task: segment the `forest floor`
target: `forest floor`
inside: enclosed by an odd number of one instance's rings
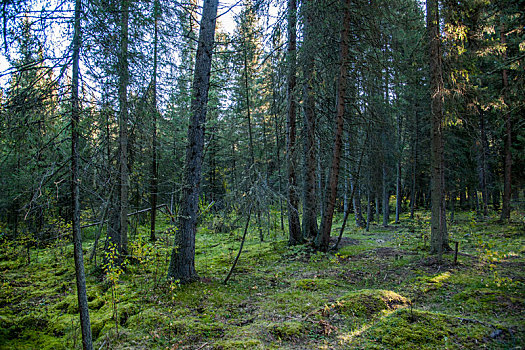
[[[228,285],[223,283],[239,247],[243,223],[225,233],[219,233],[213,228],[229,226],[219,217],[207,216],[200,228],[197,239],[196,265],[201,281],[186,285],[167,283],[165,277],[173,239],[167,222],[159,223],[164,232],[155,243],[147,242],[148,230],[139,224],[130,237],[132,258],[123,271],[111,266],[107,278],[102,277],[101,257],[97,256],[97,264],[88,260],[96,228],[86,230],[85,252],[88,296],[95,349],[477,349],[525,349],[525,213],[514,214],[511,225],[499,225],[494,216],[481,220],[473,213],[459,213],[449,225],[451,240],[459,242],[458,264],[453,264],[453,252],[445,255],[443,263],[428,254],[428,213],[418,212],[414,221],[404,216],[401,224],[384,227],[372,225],[369,233],[349,224],[338,253],[314,253],[308,246],[288,247],[284,232],[278,227],[264,228],[265,242],[260,242],[258,229],[251,228],[239,262]],[[0,255],[0,349],[81,349],[72,245],[63,240],[46,247],[32,248],[28,265],[27,251],[19,244],[3,240]],[[335,220],[333,236],[337,236],[341,223]],[[272,213],[273,225],[277,223],[277,213]]]

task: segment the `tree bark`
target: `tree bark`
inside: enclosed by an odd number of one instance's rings
[[[512,168],[511,145],[512,140],[511,133],[512,129],[510,112],[507,105],[507,110],[505,114],[505,127],[504,150],[504,185],[502,209],[500,219],[500,221],[508,221],[510,218],[511,204],[510,206],[511,196],[511,172]],[[502,72],[503,94],[504,103],[507,104],[506,98],[508,87],[508,74],[507,69],[503,69]],[[505,28],[502,25],[500,36],[502,45],[506,46]],[[503,59],[506,60],[507,56],[506,50],[504,50]]]
[[[287,92],[287,159],[288,181],[288,207],[289,241],[289,245],[295,245],[303,243],[304,239],[303,234],[301,230],[298,207],[297,178],[295,170],[297,162],[296,147],[296,103],[295,99],[296,79],[296,37],[297,7],[296,0],[288,0],[288,69]]]
[[[478,169],[479,181],[482,195],[483,215],[486,216],[488,215],[488,202],[487,179],[486,151],[486,140],[485,127],[484,114],[482,110],[480,116],[480,121],[479,125],[480,131],[480,143],[478,149]]]
[[[356,225],[358,227],[362,228],[366,227],[365,220],[362,214],[361,199],[361,195],[360,190],[359,181],[350,174],[350,182],[351,190],[353,194],[352,203]]]
[[[218,4],[218,0],[204,0],[203,11],[200,27],[199,40],[196,58],[191,104],[192,116],[188,131],[188,142],[186,150],[186,160],[182,194],[181,212],[179,218],[179,223],[175,241],[175,246],[172,252],[167,277],[171,279],[177,279],[182,283],[190,282],[198,278],[195,268],[195,240],[200,183],[201,178],[205,128],[208,96],[210,81],[211,64]]]
[[[349,36],[351,19],[350,16],[350,0],[345,0],[344,5],[344,14],[343,25],[341,33],[340,54],[340,66],[337,87],[336,113],[335,120],[335,140],[329,179],[329,194],[327,195],[326,208],[323,217],[320,231],[315,241],[316,248],[322,251],[327,251],[329,243],[333,217],[337,195],[337,190],[342,147],[342,142],[344,122],[345,103],[347,79],[347,71],[349,52]]]
[[[387,227],[389,222],[390,209],[389,204],[390,195],[389,190],[389,183],[387,175],[387,170],[386,166],[385,161],[383,161],[382,168],[382,193],[383,197],[382,201],[383,209],[382,207],[383,217],[383,227]],[[386,153],[386,150],[385,149],[382,151]]]
[[[439,27],[439,13],[438,0],[427,0],[427,29],[429,37],[430,47],[429,57],[430,61],[431,114],[431,253],[438,254],[438,259],[441,259],[444,248],[448,248],[448,237],[446,229],[446,225],[444,189],[444,162],[443,139],[443,81],[442,62],[441,39]]]
[[[159,1],[155,0],[154,5],[154,47],[153,68],[152,99],[151,103],[152,123],[153,130],[152,137],[152,155],[151,172],[150,195],[151,212],[150,219],[150,241],[155,241],[156,237],[155,235],[156,221],[156,211],[158,192],[158,177],[157,154],[157,75],[158,53],[158,27],[159,5]]]
[[[79,85],[80,33],[81,29],[80,25],[81,0],[75,0],[75,7],[74,29],[73,46],[73,55],[71,104],[72,108],[71,115],[71,133],[72,131],[71,146],[72,155],[71,162],[71,174],[72,178],[71,185],[72,209],[72,224],[74,252],[77,292],[82,338],[83,350],[93,349],[90,319],[88,305],[84,264],[83,257],[82,240],[80,226],[80,215],[81,210],[80,206],[79,175],[79,124],[80,116],[79,95],[78,91]]]
[[[416,110],[415,115],[415,126],[414,133],[413,150],[413,154],[412,179],[411,188],[410,211],[410,218],[414,220],[414,214],[416,203],[416,183],[417,179],[416,176],[418,160],[418,139],[419,131],[418,124],[419,120],[418,115]]]
[[[118,91],[119,95],[119,167],[119,182],[120,195],[119,198],[119,234],[116,242],[120,256],[127,256],[128,228],[128,223],[127,219],[128,209],[129,176],[128,163],[128,133],[127,129],[128,119],[128,108],[127,89],[129,82],[128,55],[129,1],[131,0],[122,0],[121,5],[120,21],[121,29],[119,60],[119,87]]]
[[[315,238],[317,234],[317,211],[316,188],[316,145],[315,140],[316,118],[315,112],[314,81],[314,52],[313,43],[315,39],[313,37],[313,0],[305,0],[304,5],[306,13],[306,19],[304,25],[304,42],[307,47],[305,51],[304,84],[304,100],[305,132],[305,148],[304,152],[305,160],[305,173],[304,190],[303,213],[303,231],[304,237],[311,239]]]

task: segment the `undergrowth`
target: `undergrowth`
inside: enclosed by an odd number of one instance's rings
[[[525,236],[523,223],[501,225],[492,218],[478,219],[473,213],[456,213],[455,221],[449,224],[451,240],[459,242],[458,264],[453,264],[453,252],[448,252],[441,263],[428,254],[428,213],[418,212],[415,218],[402,217],[401,224],[387,227],[372,225],[369,233],[349,224],[338,252],[315,253],[308,245],[288,247],[286,234],[276,225],[264,229],[270,235],[261,243],[258,228],[250,231],[240,260],[228,285],[222,283],[236,255],[242,233],[239,227],[211,214],[202,222],[197,237],[196,266],[201,279],[189,285],[167,282],[165,276],[173,243],[173,230],[167,221],[159,222],[158,240],[150,243],[148,229],[139,225],[130,238],[131,257],[125,266],[102,265],[100,254],[97,263],[88,259],[93,246],[92,231],[84,232],[87,238],[83,246],[86,264],[88,298],[95,348],[123,349],[407,349],[416,347],[423,349],[519,349],[525,345],[525,272],[523,268],[525,253]],[[26,243],[3,240],[0,254],[0,349],[81,349],[72,246],[65,240],[26,251]],[[339,232],[340,222],[334,222],[334,236]]]

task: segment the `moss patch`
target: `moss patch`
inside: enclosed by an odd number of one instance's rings
[[[226,350],[249,349],[264,349],[263,345],[261,341],[257,339],[245,339],[241,340],[233,340],[219,341],[214,345],[213,349],[220,350]]]
[[[337,302],[332,305],[331,308],[342,314],[358,317],[370,317],[375,315],[384,310],[394,310],[406,306],[408,302],[406,298],[392,291],[382,290],[372,290],[367,289],[349,293],[337,300]]]
[[[269,325],[268,329],[270,333],[279,339],[286,340],[295,340],[300,338],[304,335],[306,328],[303,323],[295,321],[288,321],[286,322],[275,323]]]
[[[403,309],[386,316],[363,333],[357,342],[363,347],[377,349],[411,349],[468,348],[472,349],[497,345],[497,340],[491,339],[491,334],[495,334],[496,327],[480,323],[475,320],[469,320],[443,314],[416,310]]]

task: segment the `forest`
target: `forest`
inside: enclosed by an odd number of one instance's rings
[[[0,349],[524,349],[525,340],[525,1],[521,0],[65,0],[3,0],[0,19]]]

